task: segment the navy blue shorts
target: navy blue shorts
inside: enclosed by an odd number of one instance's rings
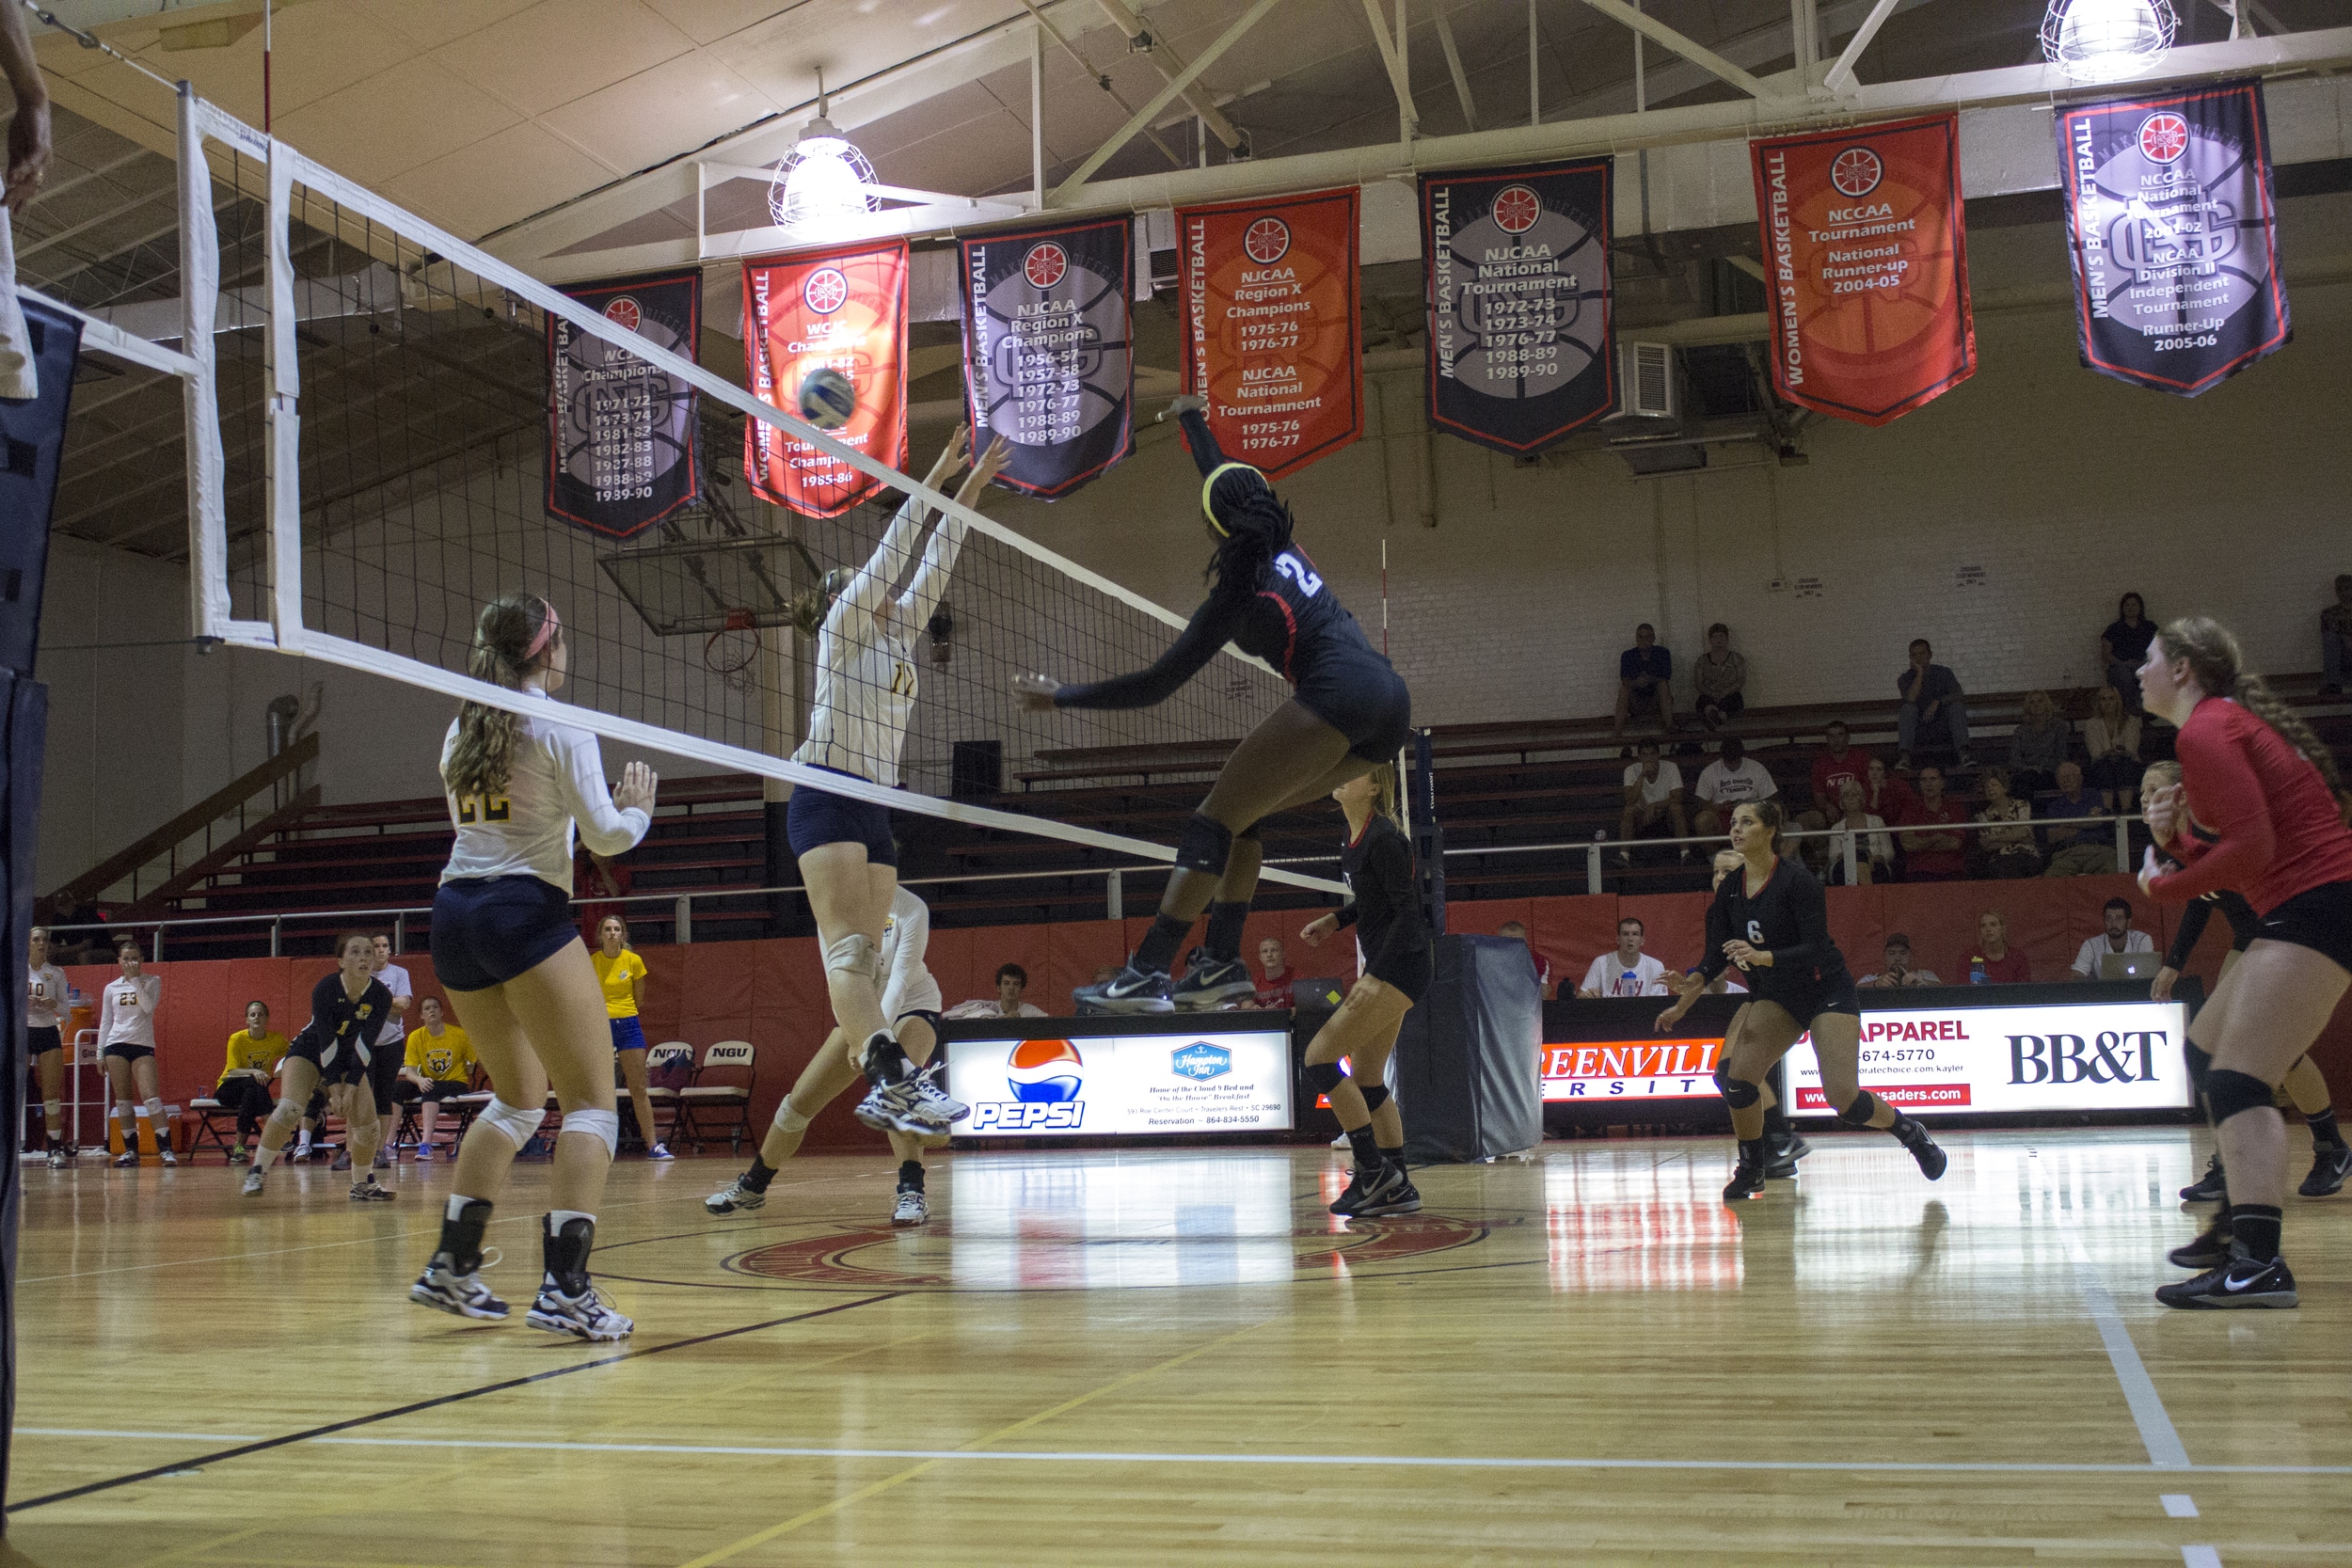
[[[63,1049],[60,1031],[56,1026],[44,1027],[29,1027],[27,1031],[27,1053],[29,1057],[37,1057],[47,1053]]]
[[[447,990],[460,992],[483,990],[501,985],[544,961],[579,936],[564,892],[531,874],[445,881],[437,892],[432,912],[430,955],[436,974]]]
[[[1351,756],[1375,763],[1392,763],[1411,734],[1410,692],[1386,658],[1366,647],[1334,650],[1317,659],[1296,685],[1295,700],[1347,738]]]
[[[609,1018],[609,1022],[613,1049],[616,1053],[628,1050],[644,1051],[647,1047],[640,1018],[633,1015],[626,1018]]]
[[[821,846],[836,843],[857,843],[865,846],[869,864],[896,867],[899,862],[887,807],[825,792],[809,784],[796,785],[788,800],[787,816],[787,838],[796,859]]]

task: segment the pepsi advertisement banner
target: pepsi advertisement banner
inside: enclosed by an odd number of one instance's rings
[[[614,538],[628,540],[699,497],[697,403],[694,389],[649,363],[579,329],[561,315],[546,319],[549,416],[545,509],[548,515]],[[698,269],[682,273],[609,280],[568,287],[561,292],[656,345],[696,361],[700,328],[701,277]]]
[[[1433,424],[1476,443],[1517,454],[1538,451],[1613,410],[1617,397],[1610,341],[1612,160],[1605,157],[1505,173],[1425,176],[1421,181],[1423,254],[1429,259],[1426,304],[1428,404]]]
[[[762,401],[798,417],[801,381],[815,369],[831,368],[847,376],[856,395],[854,412],[832,436],[894,468],[905,467],[907,445],[905,340],[910,268],[908,245],[900,241],[878,246],[855,245],[744,263],[743,284],[744,336],[751,391]],[[818,518],[841,515],[882,488],[881,481],[760,420],[746,420],[746,472],[756,494],[772,503]]]
[[[958,1136],[1104,1136],[1185,1134],[1290,1130],[1293,1124],[1289,1037],[1283,1029],[949,1039],[947,1093],[972,1106],[972,1115],[954,1129]]]
[[[2262,87],[2250,81],[2065,107],[2055,118],[2075,293],[2080,356],[2085,366],[2123,381],[2192,398],[2280,348],[2291,339],[2291,320],[2279,264],[2273,179]]]
[[[1132,275],[1132,224],[1123,218],[962,241],[961,251],[966,378],[976,452],[1000,435],[1012,450],[995,484],[1052,499],[1071,493],[1134,451],[1132,392],[1133,349],[1127,284]]]

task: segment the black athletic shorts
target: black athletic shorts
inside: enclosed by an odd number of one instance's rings
[[[1842,969],[1815,982],[1807,982],[1788,993],[1753,991],[1752,1000],[1772,1002],[1787,1010],[1799,1025],[1809,1027],[1813,1019],[1823,1013],[1838,1013],[1859,1017],[1857,987],[1850,973]]]
[[[102,1054],[133,1062],[154,1056],[154,1051],[152,1047],[125,1042],[107,1045]]]
[[[433,906],[430,955],[436,975],[448,990],[463,992],[489,990],[532,969],[580,935],[564,891],[534,875],[516,875],[448,880],[437,889]]]
[[[395,1102],[403,1104],[423,1101],[441,1102],[469,1092],[469,1083],[453,1080],[428,1080],[421,1089],[413,1081],[404,1078],[396,1081],[391,1091]]]
[[[321,1088],[332,1085],[355,1085],[369,1079],[369,1067],[356,1045],[326,1038],[306,1025],[292,1040],[288,1054],[310,1062],[319,1070]]]
[[[1434,977],[1434,957],[1432,948],[1421,946],[1384,957],[1367,971],[1370,976],[1405,993],[1410,1002],[1417,1004],[1426,992]]]
[[[2352,881],[2322,885],[2294,895],[2261,916],[2259,938],[2289,942],[2317,951],[2346,971],[2352,971]]]
[[[62,1044],[60,1030],[54,1026],[44,1027],[29,1027],[27,1031],[27,1052],[29,1057],[37,1057],[45,1053],[61,1050]]]
[[[898,865],[898,851],[887,806],[832,794],[811,785],[795,785],[787,806],[787,838],[795,858],[825,845],[843,842],[863,844],[870,865]],[[840,769],[819,769],[853,777]]]
[[[1347,647],[1319,656],[1296,685],[1295,700],[1347,738],[1350,755],[1375,763],[1392,763],[1412,732],[1409,689],[1386,658],[1369,649]]]

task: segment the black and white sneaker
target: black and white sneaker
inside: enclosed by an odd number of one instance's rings
[[[1923,1176],[1931,1182],[1940,1180],[1947,1168],[1948,1155],[1932,1139],[1924,1126],[1915,1119],[1905,1117],[1890,1130],[1914,1156]]]
[[[1209,958],[1203,949],[1196,948],[1184,977],[1175,983],[1171,992],[1172,1006],[1180,1010],[1203,1010],[1216,1008],[1236,1001],[1255,998],[1256,985],[1240,958],[1218,960]]]
[[[1397,1196],[1401,1189],[1410,1189],[1404,1172],[1383,1162],[1374,1169],[1357,1168],[1348,1186],[1329,1207],[1330,1213],[1344,1217],[1354,1217],[1388,1212],[1383,1206]],[[1414,1206],[1418,1208],[1419,1198],[1414,1194]]]
[[[917,1119],[927,1125],[918,1131],[937,1132],[946,1131],[954,1122],[967,1118],[971,1113],[970,1106],[950,1097],[928,1072],[917,1072],[909,1081],[912,1096],[912,1109]]]
[[[449,1253],[437,1253],[408,1292],[414,1303],[469,1319],[495,1321],[508,1318],[511,1308],[489,1290],[478,1272],[458,1273]]]
[[[67,1158],[62,1148],[53,1145],[47,1151],[47,1167],[54,1170],[65,1168]]]
[[[2233,1238],[2231,1219],[2226,1210],[2218,1215],[2191,1242],[2170,1250],[2168,1255],[2170,1262],[2179,1267],[2201,1270],[2211,1269],[2226,1262],[2230,1257]]]
[[[916,1136],[930,1136],[946,1132],[955,1121],[969,1116],[971,1108],[945,1094],[922,1073],[915,1073],[897,1083],[874,1085],[855,1108],[854,1115],[861,1123],[878,1131],[902,1132]]]
[[[1079,988],[1073,994],[1080,1013],[1167,1013],[1173,1010],[1175,1005],[1170,995],[1169,976],[1163,973],[1138,971],[1131,961],[1110,981]]]
[[[592,1283],[577,1296],[564,1292],[550,1281],[545,1282],[526,1318],[528,1325],[549,1332],[567,1335],[592,1341],[612,1341],[624,1338],[633,1332],[633,1321],[604,1305]]]
[[[2221,1160],[2217,1152],[2211,1159],[2205,1173],[2196,1181],[2178,1190],[2180,1198],[2186,1202],[2217,1202],[2226,1198],[2225,1175]]]
[[[2314,1148],[2313,1164],[2311,1171],[2296,1190],[2301,1196],[2314,1197],[2332,1196],[2342,1189],[2352,1171],[2352,1146],[2317,1144]]]
[[[1403,1168],[1391,1166],[1390,1171],[1397,1179],[1373,1200],[1359,1211],[1359,1217],[1375,1217],[1417,1212],[1422,1207],[1422,1197]]]
[[[739,1176],[728,1187],[711,1195],[704,1200],[705,1209],[714,1216],[756,1210],[764,1206],[767,1197],[764,1193],[752,1190],[747,1184],[745,1177]]]
[[[2232,1257],[2223,1264],[2185,1280],[2158,1288],[2154,1293],[2157,1300],[2168,1307],[2197,1309],[2269,1308],[2293,1308],[2299,1305],[2295,1281],[2281,1257],[2257,1262],[2233,1243]]]
[[[1743,1157],[1736,1164],[1733,1175],[1724,1190],[1723,1198],[1726,1203],[1756,1197],[1762,1194],[1767,1183],[1768,1168],[1766,1162],[1750,1160]]]
[[[389,1201],[395,1199],[395,1192],[377,1184],[371,1174],[366,1180],[353,1184],[349,1194],[351,1200],[356,1202]]]
[[[897,1193],[892,1220],[893,1227],[911,1227],[925,1225],[929,1218],[926,1194],[921,1190],[911,1188],[899,1188]]]
[[[1799,1174],[1798,1162],[1812,1151],[1809,1144],[1792,1129],[1777,1134],[1768,1131],[1767,1139],[1772,1146],[1772,1151],[1766,1166],[1768,1178],[1775,1180],[1792,1179]]]

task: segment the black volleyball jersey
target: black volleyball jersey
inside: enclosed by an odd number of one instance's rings
[[[1697,971],[1710,984],[1729,964],[1723,946],[1731,940],[1743,940],[1756,948],[1772,951],[1773,962],[1745,970],[1742,978],[1756,999],[1782,1002],[1806,1000],[1825,990],[1852,986],[1851,976],[1827,928],[1825,894],[1819,880],[1798,861],[1779,860],[1762,889],[1751,898],[1746,892],[1747,873],[1744,865],[1724,879],[1708,911],[1706,950]]]
[[[372,978],[360,997],[355,1001],[348,994],[340,972],[324,975],[312,989],[310,1019],[294,1042],[295,1051],[314,1057],[323,1069],[338,1063],[346,1052],[356,1053],[361,1063],[369,1062],[375,1038],[392,1009],[392,995],[380,979]]]
[[[2165,966],[2179,971],[2185,970],[2187,958],[2202,936],[2212,914],[2217,910],[2232,927],[2233,950],[2244,952],[2260,933],[2260,917],[2247,899],[2233,891],[2224,889],[2191,899],[2181,914],[2174,938],[2164,960]]]
[[[1358,925],[1365,974],[1378,974],[1397,959],[1430,945],[1429,932],[1419,896],[1410,843],[1389,816],[1375,812],[1361,833],[1343,847],[1341,859],[1343,876],[1351,895],[1337,916],[1341,929]]]

